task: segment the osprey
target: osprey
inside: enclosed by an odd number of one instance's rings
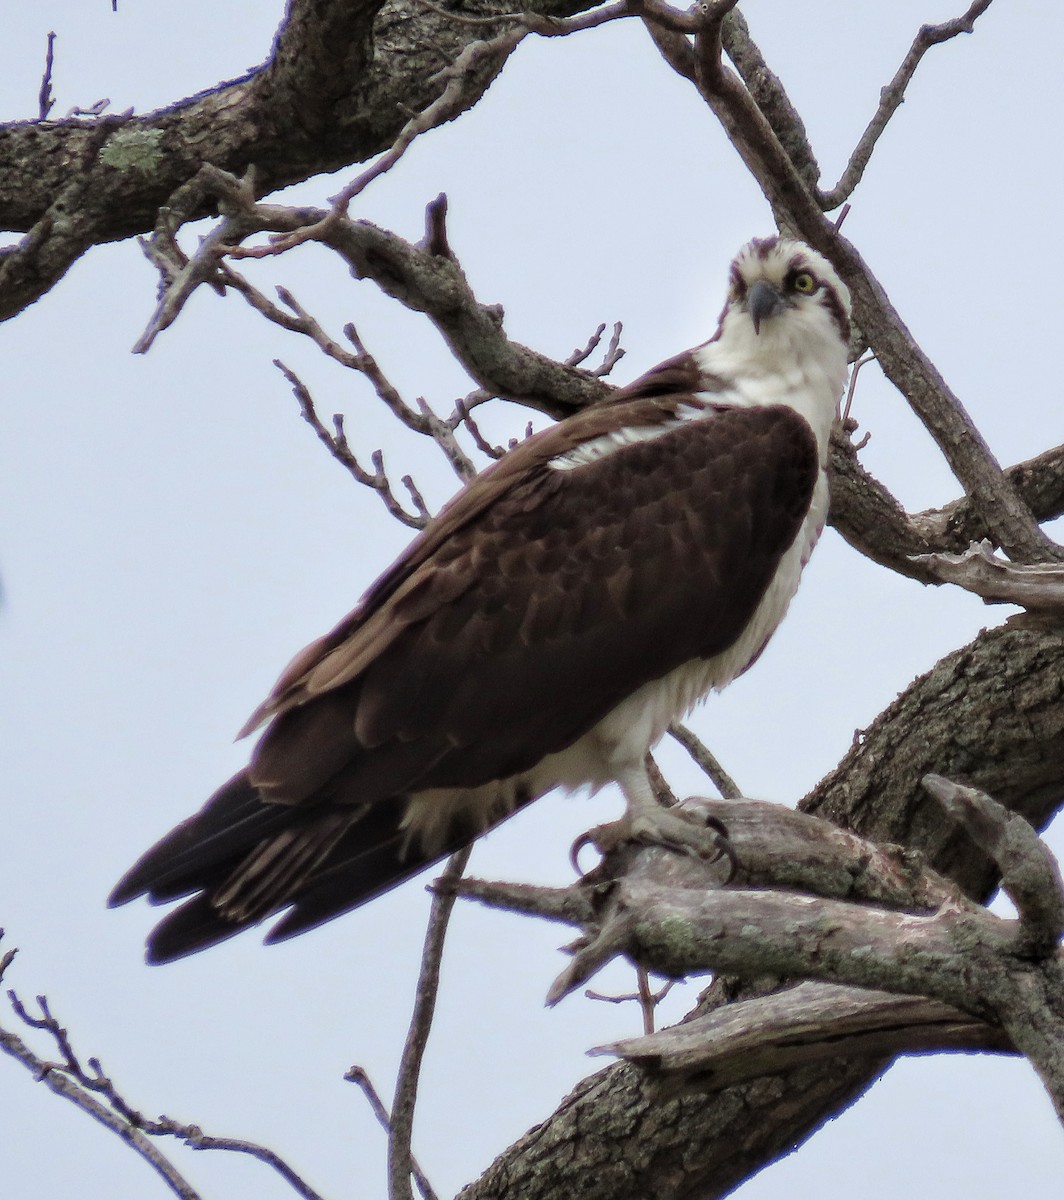
[[[645,758],[673,720],[752,665],[782,618],[828,514],[827,457],[830,431],[846,377],[850,306],[847,288],[824,257],[800,242],[775,237],[750,241],[732,262],[727,300],[715,335],[599,403],[524,441],[458,493],[335,629],[297,655],[241,734],[267,723],[248,765],[137,862],[115,888],[112,905],[146,893],[154,904],[190,897],[157,926],[148,942],[148,962],[168,961],[221,941],[248,925],[283,912],[265,940],[275,942],[316,926],[384,892],[552,789],[619,783],[627,803],[618,833],[685,847],[705,844],[706,832],[656,803]]]

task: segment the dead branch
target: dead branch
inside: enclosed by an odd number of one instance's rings
[[[153,1120],[128,1102],[94,1056],[82,1063],[65,1029],[52,1012],[45,996],[36,997],[40,1016],[30,1013],[14,990],[7,993],[15,1015],[29,1028],[47,1035],[59,1056],[52,1061],[40,1057],[13,1031],[0,1027],[0,1048],[26,1068],[39,1081],[120,1137],[158,1173],[179,1200],[200,1200],[200,1195],[151,1139],[170,1135],[197,1150],[215,1149],[249,1155],[275,1170],[303,1200],[324,1200],[284,1159],[271,1149],[246,1140],[208,1136],[195,1124],[183,1124],[165,1116]],[[8,951],[0,962],[0,978],[10,964],[15,951]]]
[[[412,1200],[411,1179],[413,1168],[411,1145],[414,1111],[421,1065],[432,1023],[439,986],[439,973],[445,937],[456,895],[454,889],[460,882],[471,853],[471,846],[452,854],[441,877],[433,899],[415,996],[414,1009],[400,1064],[392,1108],[388,1144],[389,1200]]]
[[[927,774],[922,781],[924,788],[937,800],[951,820],[962,826],[983,850],[989,854],[1000,869],[1003,889],[1016,906],[1024,938],[1025,953],[1045,958],[1054,953],[1064,933],[1064,883],[1056,860],[1025,818],[1010,812],[980,789],[964,786],[935,774]]]
[[[409,527],[416,529],[424,528],[429,518],[424,502],[408,475],[403,480],[412,496],[417,511],[410,513],[403,507],[394,494],[384,466],[383,453],[378,449],[371,454],[372,472],[367,471],[360,463],[348,443],[342,414],[333,415],[334,432],[330,434],[319,418],[312,398],[305,384],[280,360],[273,361],[291,385],[300,407],[301,414],[333,457],[345,467],[357,482],[375,491],[380,497],[390,515]]]
[[[46,120],[55,104],[55,100],[52,94],[52,85],[54,58],[54,49],[56,38],[56,33],[52,31],[47,34],[47,46],[44,72],[39,92],[38,103],[38,118],[41,122]]]
[[[960,34],[973,32],[975,22],[990,6],[992,0],[976,0],[962,16],[934,25],[927,24],[921,27],[897,72],[889,84],[881,90],[878,108],[854,149],[846,166],[835,187],[826,192],[817,191],[817,200],[824,211],[831,211],[847,200],[861,180],[877,143],[892,117],[904,101],[905,92],[923,57],[930,48],[952,39]]]
[[[732,799],[741,797],[742,793],[738,786],[712,753],[688,727],[678,722],[669,726],[668,734],[682,746],[717,789],[723,798]]]
[[[807,982],[723,1008],[648,1036],[627,1039],[592,1049],[591,1054],[614,1054],[656,1074],[672,1076],[671,1085],[714,1091],[743,1081],[827,1059],[876,1059],[888,1055],[954,1050],[977,1050],[1016,1054],[1005,1032],[949,1005],[917,996],[904,996],[833,984]]]
[[[925,998],[930,1006],[909,1000],[898,1010],[882,997],[861,998],[839,1029],[826,1018],[829,1011],[815,993],[803,993],[799,1008],[768,1009],[776,1013],[765,1043],[756,1042],[764,1026],[762,1004],[749,1017],[735,1004],[732,1028],[744,1054],[755,1039],[756,1061],[773,1073],[821,1058],[837,1058],[840,1038],[853,1052],[873,1057],[930,1046],[1016,1046],[1033,1061],[1064,1120],[1064,1016],[1055,990],[1064,976],[1064,956],[1057,945],[1064,929],[1064,888],[1052,857],[1023,818],[1009,813],[978,790],[957,786],[935,775],[923,779],[952,819],[962,822],[994,860],[1020,910],[1020,920],[1002,920],[961,896],[927,866],[862,841],[824,822],[752,801],[693,801],[702,811],[735,813],[728,829],[740,866],[739,883],[755,885],[723,888],[718,875],[705,865],[656,849],[632,847],[607,855],[602,865],[570,890],[592,889],[578,939],[565,949],[572,959],[548,991],[548,1003],[556,1003],[619,955],[670,979],[708,971],[732,973],[744,978],[778,977]],[[566,911],[566,898],[548,892],[479,883],[475,898],[496,907],[543,913],[552,919]],[[723,1055],[723,1083],[749,1077]],[[915,1016],[904,1017],[908,1004],[916,1003]]]
[[[364,1068],[354,1064],[344,1075],[345,1080],[356,1084],[366,1098],[374,1115],[386,1133],[391,1136],[391,1117],[378,1092]],[[411,1171],[423,1200],[439,1200],[429,1181],[411,1153]]]
[[[1009,603],[1034,611],[1060,614],[1064,608],[1064,563],[1013,564],[995,554],[988,540],[971,544],[962,554],[939,553],[914,556],[914,562],[922,566],[933,581],[939,583],[952,583],[978,595],[988,604]]]
[[[250,161],[261,167],[256,189],[259,196],[313,175],[369,161],[392,146],[408,119],[400,104],[421,112],[438,97],[441,83],[433,78],[440,53],[451,63],[483,32],[429,9],[405,12],[403,3],[351,5],[344,0],[292,0],[266,62],[238,78],[183,101],[146,114],[105,114],[88,121],[16,122],[0,132],[0,175],[19,171],[20,186],[8,189],[0,218],[5,229],[36,234],[0,262],[0,320],[15,314],[47,292],[88,247],[146,233],[156,212],[194,174],[208,146],[212,163],[241,173]],[[543,16],[572,17],[574,5],[545,0],[536,9]],[[130,169],[130,153],[143,150],[152,158],[152,170]],[[382,13],[391,20],[391,37],[375,39],[372,28]],[[292,136],[291,113],[298,112],[309,142]],[[492,82],[489,74],[469,93],[471,107]],[[194,208],[193,217],[207,216],[211,210],[206,199]],[[19,164],[29,159],[41,169],[20,172]],[[308,155],[308,143],[320,148]]]

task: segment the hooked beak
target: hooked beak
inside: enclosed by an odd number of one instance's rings
[[[752,320],[756,334],[760,333],[760,325],[765,319],[778,315],[788,306],[787,302],[774,285],[763,279],[759,279],[750,287],[747,297],[747,308]]]

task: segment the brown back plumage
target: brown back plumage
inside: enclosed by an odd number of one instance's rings
[[[468,486],[370,589],[357,609],[294,660],[247,727],[269,722],[247,768],[140,860],[115,890],[115,904],[146,891],[156,901],[197,893],[158,927],[148,951],[155,960],[178,957],[294,903],[275,935],[286,936],[330,918],[394,884],[477,833],[457,814],[437,847],[408,846],[400,825],[404,797],[432,788],[469,788],[528,771],[547,755],[572,745],[635,689],[690,661],[716,656],[737,640],[806,516],[819,468],[816,441],[804,420],[785,407],[713,409],[694,396],[691,360],[680,357],[611,400],[527,440]],[[593,439],[631,427],[654,432],[594,461],[559,471],[550,464]],[[678,420],[680,412],[705,409],[696,419]]]

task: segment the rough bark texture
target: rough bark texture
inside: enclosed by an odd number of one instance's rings
[[[866,731],[843,761],[800,806],[879,842],[901,842],[924,854],[931,866],[955,879],[975,900],[985,900],[997,881],[991,862],[951,825],[918,782],[930,770],[989,791],[1040,828],[1051,818],[1064,791],[1064,634],[1058,631],[1005,627],[988,631],[922,676]],[[824,1120],[860,1095],[889,1064],[884,1061],[847,1062],[841,1058],[731,1087],[711,1095],[668,1096],[653,1078],[626,1064],[609,1068],[580,1084],[553,1116],[500,1156],[486,1173],[461,1193],[462,1200],[521,1197],[525,1200],[553,1200],[578,1194],[589,1200],[674,1200],[723,1196],[753,1172],[808,1137]],[[708,992],[699,1011],[710,1011],[744,990],[736,980],[719,980]]]
[[[22,242],[0,251],[0,320],[15,315],[46,292],[89,246],[150,231],[162,206],[207,162],[240,176],[253,165],[257,195],[369,158],[390,146],[412,110],[421,110],[439,95],[443,85],[435,76],[471,42],[496,31],[496,27],[461,24],[409,0],[383,4],[378,0],[291,0],[269,60],[246,75],[152,113],[9,123],[0,127],[0,228],[28,234]],[[564,16],[592,6],[584,0],[543,0],[528,7],[549,16]],[[485,71],[478,82],[485,91],[498,69]],[[201,201],[189,215],[204,215],[209,209]]]

